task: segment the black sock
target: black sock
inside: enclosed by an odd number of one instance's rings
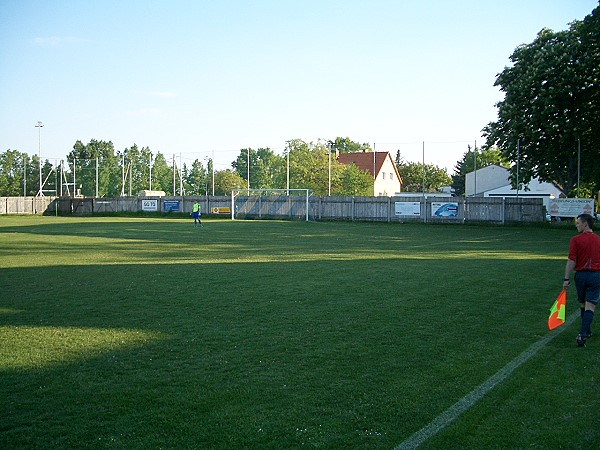
[[[594,314],[594,312],[590,310],[586,310],[583,315],[581,329],[581,335],[584,336],[589,334],[591,330],[591,324],[593,320]]]
[[[580,307],[580,316],[583,321],[584,314],[585,312],[585,308],[584,307]]]

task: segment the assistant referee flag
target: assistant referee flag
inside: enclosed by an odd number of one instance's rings
[[[567,290],[563,289],[557,298],[550,310],[550,315],[548,319],[548,327],[551,331],[559,326],[564,324],[565,320],[566,312],[566,291]]]

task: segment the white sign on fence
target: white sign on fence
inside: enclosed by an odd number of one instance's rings
[[[142,203],[142,210],[145,211],[150,211],[154,212],[158,211],[158,200],[143,200]]]
[[[576,217],[579,215],[584,213],[594,215],[594,199],[561,198],[549,200],[549,213],[551,216],[566,217]]]
[[[395,202],[395,216],[415,216],[420,217],[421,211],[420,206],[420,202]]]

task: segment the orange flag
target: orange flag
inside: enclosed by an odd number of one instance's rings
[[[566,315],[566,291],[567,290],[563,289],[557,298],[550,310],[550,315],[548,319],[548,329],[552,330],[564,324]]]

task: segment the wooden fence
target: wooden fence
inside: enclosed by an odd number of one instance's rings
[[[349,197],[310,196],[308,200],[308,220],[336,220],[367,221],[445,223],[488,222],[502,224],[508,222],[543,222],[547,216],[541,199],[520,198],[460,197]],[[138,212],[142,211],[181,214],[189,214],[195,201],[199,201],[203,214],[219,213],[229,217],[233,208],[235,218],[267,219],[305,219],[307,215],[307,202],[305,196],[237,196],[234,200],[234,206],[230,196],[170,197],[122,197],[109,199],[101,198],[37,197],[0,197],[0,214],[56,214],[89,215],[99,213]]]

